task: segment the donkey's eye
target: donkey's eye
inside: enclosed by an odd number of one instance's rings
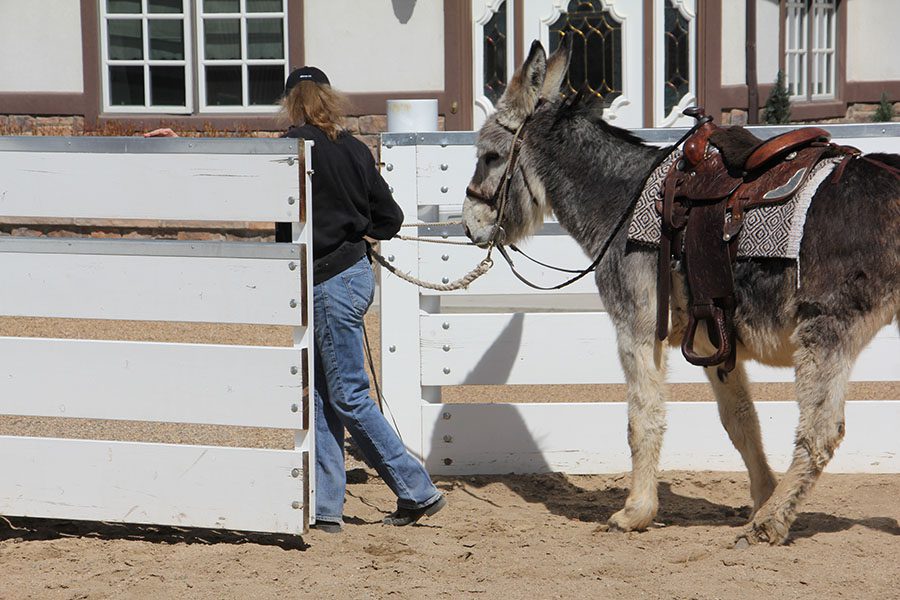
[[[483,155],[483,159],[486,165],[490,165],[500,159],[500,157],[498,153],[490,151],[491,152],[487,152]]]

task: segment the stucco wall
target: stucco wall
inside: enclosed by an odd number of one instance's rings
[[[852,1],[847,3],[847,79],[851,81],[900,80],[900,63],[897,59],[900,54],[900,3],[896,0],[865,0],[864,2]]]
[[[76,0],[0,0],[0,92],[62,92],[79,93],[83,91],[82,46],[81,37],[80,2]]]
[[[305,43],[305,59],[307,64],[319,66],[326,72],[335,87],[346,92],[368,92],[442,90],[444,86],[444,26],[443,3],[435,0],[395,0],[389,1],[330,0],[304,2]]]
[[[737,85],[746,83],[746,51],[745,42],[746,20],[746,4],[744,0],[729,0],[722,3],[722,67],[721,78],[723,85]],[[777,74],[779,58],[779,39],[780,17],[778,0],[755,0],[757,17],[757,81],[761,84],[774,83]]]

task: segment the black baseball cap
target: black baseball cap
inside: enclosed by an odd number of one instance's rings
[[[330,85],[330,81],[323,71],[315,67],[309,66],[306,66],[293,70],[289,75],[285,84],[284,94],[286,95],[299,83],[303,81],[309,81],[320,84]]]

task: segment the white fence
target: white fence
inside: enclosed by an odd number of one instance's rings
[[[293,347],[284,347],[0,337],[0,414],[241,426],[295,430],[295,449],[289,450],[7,436],[0,436],[0,515],[63,518],[301,534],[314,517],[313,421],[311,327],[312,316],[311,245],[309,178],[311,143],[294,140],[249,140],[101,138],[0,138],[0,217],[52,217],[102,219],[292,222],[292,243],[99,240],[0,237],[0,316],[255,324],[293,326]]]
[[[601,306],[591,277],[556,293],[531,290],[517,281],[502,261],[466,290],[449,293],[420,290],[383,270],[380,295],[383,392],[395,423],[407,446],[436,474],[458,474],[559,471],[575,473],[616,472],[630,470],[630,454],[626,440],[627,407],[621,402],[572,403],[442,404],[441,387],[458,385],[599,384],[625,383],[617,355],[613,326]],[[381,152],[385,175],[410,224],[458,218],[465,190],[475,165],[474,133],[437,133],[383,134]],[[668,405],[668,428],[660,461],[665,469],[743,470],[743,465],[722,427],[713,402],[673,402]],[[900,472],[900,400],[852,401],[847,404],[847,436],[828,470],[835,472]],[[382,251],[396,267],[424,280],[450,282],[470,270],[484,255],[478,248],[403,241],[384,242]],[[789,463],[798,415],[794,402],[757,402],[766,448],[773,468],[784,469]],[[900,377],[900,341],[895,323],[880,332],[858,360],[851,377],[852,381],[897,381]],[[592,262],[556,223],[548,222],[537,236],[521,247],[544,262],[575,268]],[[830,126],[835,141],[856,146],[868,152],[900,152],[900,124]],[[706,383],[702,372],[673,351],[669,359],[671,383]],[[751,364],[747,371],[753,382],[791,382],[794,371]],[[526,277],[542,285],[560,283],[563,276],[519,259],[516,264]],[[420,226],[419,235],[458,240],[465,239],[459,226]],[[637,130],[649,143],[673,143],[685,130]],[[763,139],[781,132],[785,128],[763,127],[750,129]]]

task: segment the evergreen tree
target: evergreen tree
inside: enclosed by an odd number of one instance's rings
[[[780,69],[777,74],[775,85],[765,104],[764,119],[767,124],[785,124],[790,122],[790,104],[789,95],[784,80],[784,74]]]
[[[888,122],[892,120],[893,116],[893,108],[892,104],[888,100],[887,92],[883,92],[881,96],[881,100],[872,118],[873,122]]]

